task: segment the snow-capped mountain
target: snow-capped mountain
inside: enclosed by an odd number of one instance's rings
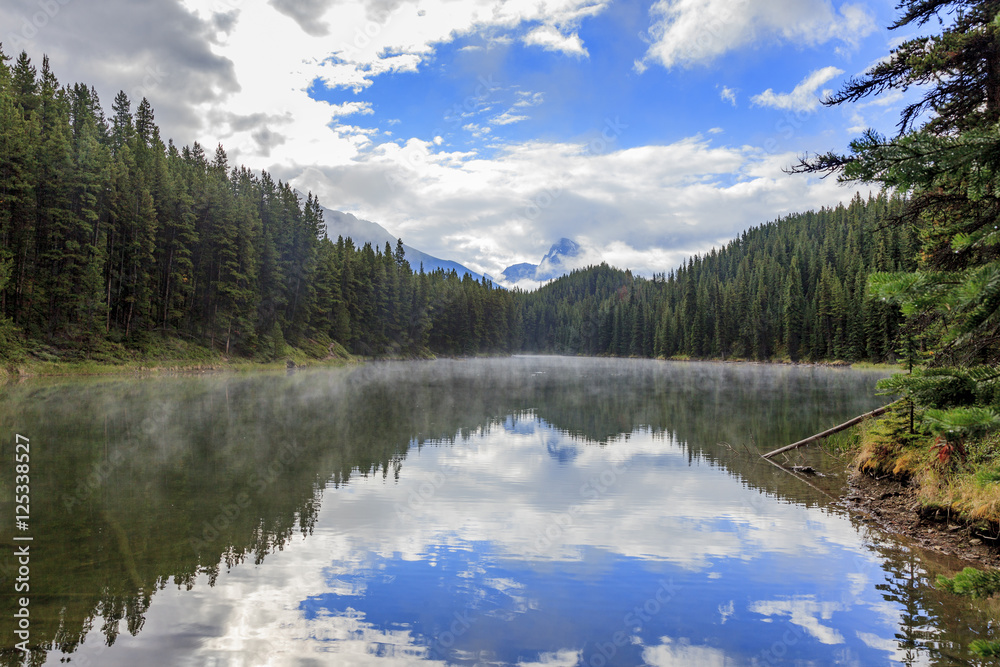
[[[571,239],[561,238],[557,243],[553,244],[538,265],[527,263],[520,263],[507,267],[501,275],[502,279],[509,283],[516,283],[522,280],[530,280],[540,282],[553,279],[570,272],[573,268],[577,268],[573,260],[581,255],[582,249],[580,245]]]

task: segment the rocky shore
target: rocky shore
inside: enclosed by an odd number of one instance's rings
[[[977,567],[1000,568],[1000,536],[986,532],[979,525],[971,525],[941,509],[924,507],[917,497],[915,489],[905,483],[891,477],[877,478],[854,471],[850,476],[848,488],[841,502],[851,509],[864,515],[863,520],[869,521],[887,532],[903,537],[914,546],[962,559]]]

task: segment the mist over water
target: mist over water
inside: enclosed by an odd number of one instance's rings
[[[873,531],[838,506],[843,464],[814,448],[794,455],[829,474],[808,484],[753,455],[793,442],[882,404],[872,389],[880,373],[823,368],[546,357],[373,363],[349,368],[278,373],[32,382],[9,386],[0,397],[0,424],[32,439],[32,643],[37,664],[126,665],[476,664],[557,665],[975,664],[962,646],[992,632],[984,611],[959,604],[931,588],[928,580],[944,565]],[[9,556],[0,569],[4,618],[11,618],[15,605]],[[0,622],[4,664],[22,664],[11,624]],[[0,493],[12,498],[12,473],[0,478]],[[12,460],[12,438],[2,444],[4,460]],[[12,526],[2,526],[0,538],[11,544]]]

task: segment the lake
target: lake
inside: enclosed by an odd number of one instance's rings
[[[845,462],[815,446],[790,453],[790,459],[814,466],[826,476],[800,478],[757,457],[885,403],[872,390],[881,373],[828,368],[546,357],[371,363],[355,367],[272,373],[28,381],[3,387],[0,397],[4,558],[1,570],[3,664],[19,665],[15,548],[30,545],[30,642],[32,664],[237,666],[250,665],[824,665],[980,665],[964,648],[974,638],[998,638],[987,610],[933,589],[933,576],[959,564],[888,537],[840,505]],[[15,434],[30,441],[30,521],[19,531],[13,518]]]

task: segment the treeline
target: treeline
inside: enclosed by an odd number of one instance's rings
[[[24,52],[13,64],[0,51],[0,356],[27,342],[48,343],[81,356],[95,356],[108,341],[141,349],[155,332],[187,337],[226,353],[268,359],[283,354],[286,342],[321,353],[336,342],[359,354],[439,352],[453,354],[511,350],[518,328],[514,294],[454,273],[414,271],[398,247],[357,247],[349,240],[327,238],[319,201],[310,194],[303,201],[289,185],[229,163],[221,144],[210,158],[198,143],[180,148],[162,140],[149,102],[144,98],[134,111],[126,94],[118,93],[106,118],[95,90],[84,85],[61,86],[44,59],[40,74]]]
[[[907,226],[887,224],[901,209],[903,201],[882,195],[831,209],[795,215],[749,230],[723,248],[691,259],[678,270],[646,280],[604,265],[573,273],[531,293],[498,289],[488,281],[411,268],[401,247],[356,247],[350,239],[328,239],[319,200],[310,194],[303,198],[287,184],[230,164],[221,144],[210,157],[198,143],[180,148],[162,140],[149,102],[143,99],[134,110],[126,94],[118,93],[107,117],[93,87],[60,85],[44,59],[39,73],[24,52],[13,63],[0,52],[0,358],[22,348],[48,344],[64,358],[101,357],[109,343],[142,350],[159,333],[192,340],[224,353],[262,359],[281,357],[288,343],[319,356],[336,351],[336,344],[361,355],[464,354],[523,351],[617,356],[884,360],[894,355],[900,318],[897,307],[872,298],[865,287],[869,273],[913,270],[919,241]]]
[[[527,351],[649,357],[674,357],[818,360],[836,359],[881,361],[895,356],[901,316],[898,308],[871,296],[867,289],[867,275],[877,271],[907,271],[915,266],[919,241],[909,227],[888,224],[902,210],[902,199],[881,195],[864,200],[858,196],[846,206],[793,215],[748,230],[721,249],[693,257],[678,270],[646,280],[603,265],[575,272],[523,297],[523,321],[520,348]]]

